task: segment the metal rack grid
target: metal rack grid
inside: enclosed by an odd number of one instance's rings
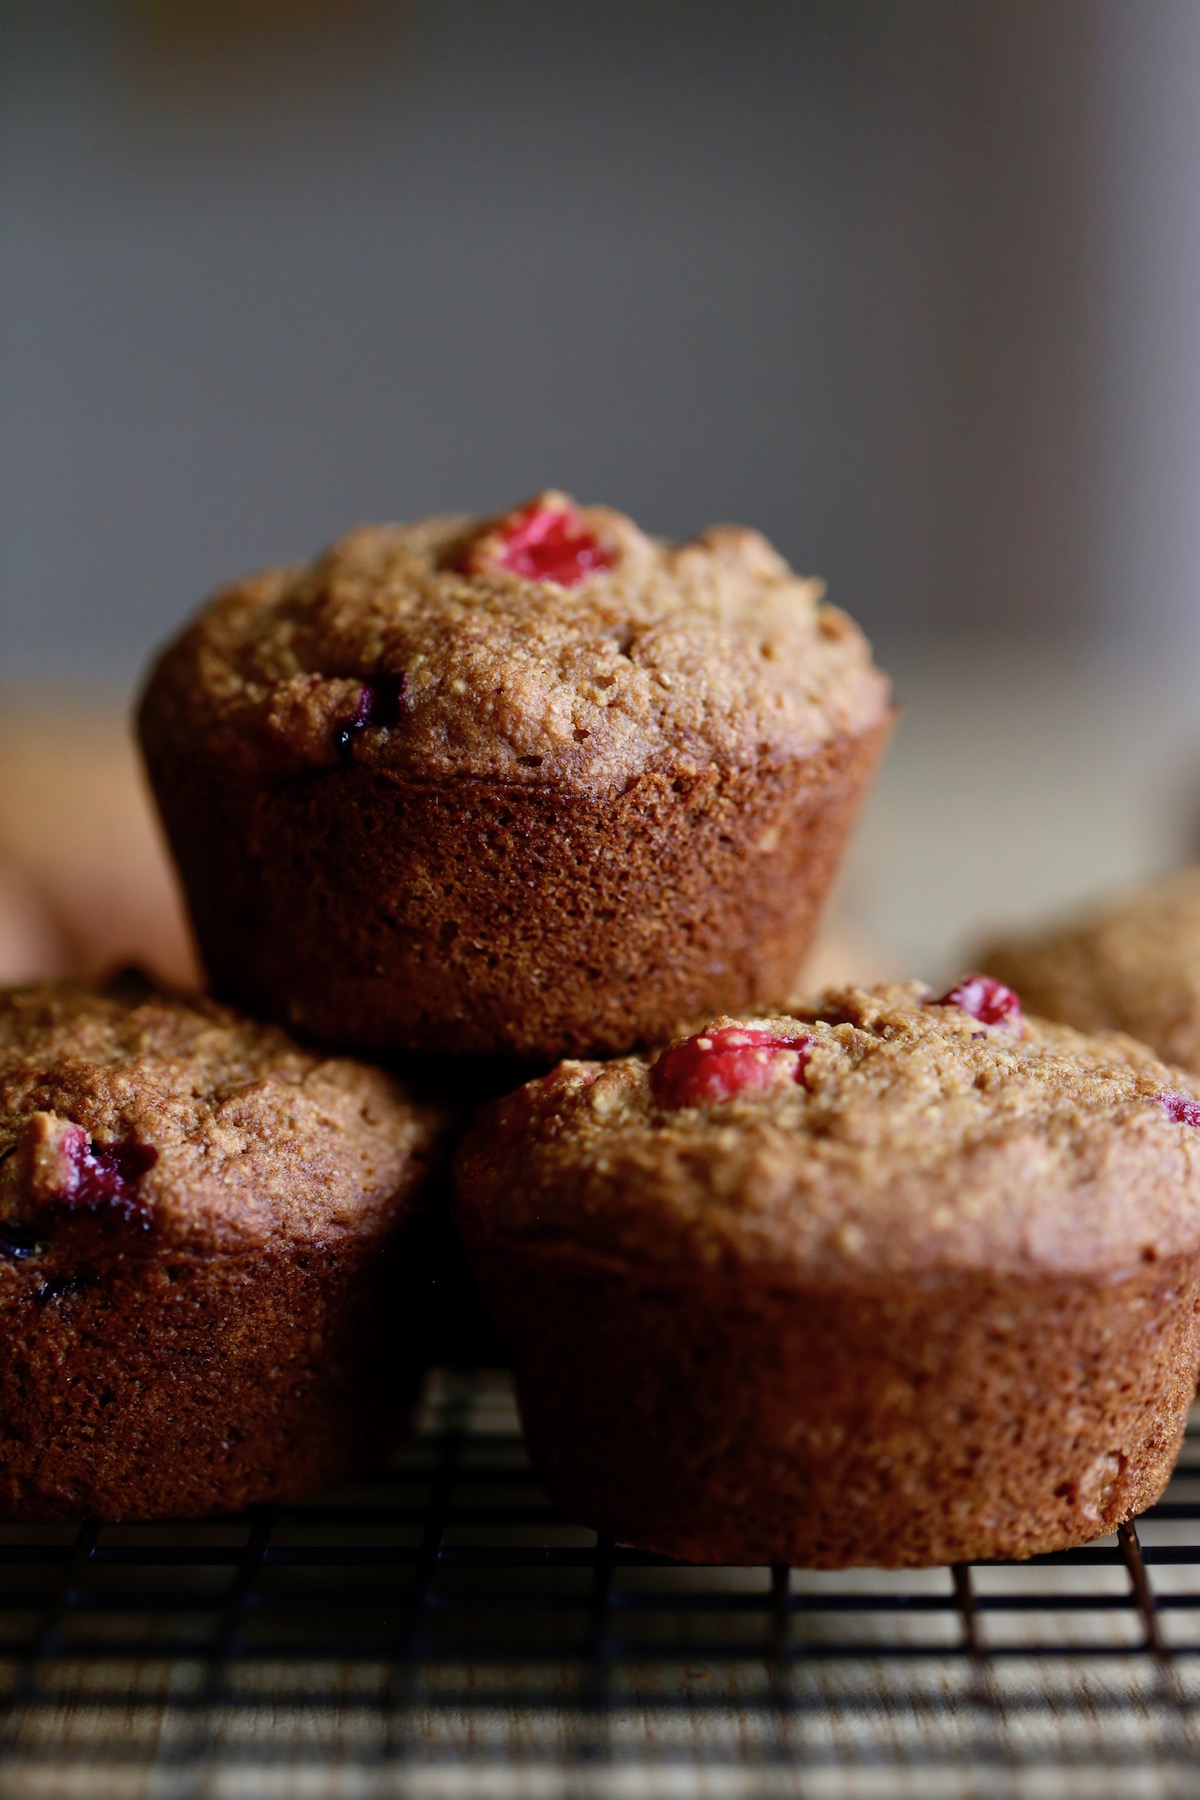
[[[555,1512],[530,1475],[506,1378],[490,1374],[431,1377],[414,1437],[378,1479],[323,1501],[223,1521],[152,1527],[0,1527],[0,1792],[7,1800],[148,1795],[157,1800],[345,1800],[664,1796],[823,1796],[1185,1795],[1200,1788],[1200,1437],[1190,1436],[1167,1499],[1114,1540],[1030,1563],[895,1573],[696,1568],[615,1546]]]

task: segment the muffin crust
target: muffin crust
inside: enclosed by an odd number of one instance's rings
[[[581,521],[612,549],[613,563],[572,587],[529,579],[500,566],[462,569],[464,547],[490,524],[454,517],[352,531],[310,566],[272,571],[225,589],[160,661],[145,708],[146,729],[196,737],[234,779],[333,767],[348,752],[357,765],[420,781],[472,780],[591,797],[613,793],[646,769],[696,775],[713,764],[740,770],[788,760],[875,724],[887,704],[887,685],[855,624],[823,600],[823,583],[796,577],[760,534],[743,527],[714,527],[681,546],[652,541],[622,514],[598,507],[575,509]],[[360,720],[363,685],[389,690],[386,726]],[[568,497],[548,492],[530,504],[572,507]]]

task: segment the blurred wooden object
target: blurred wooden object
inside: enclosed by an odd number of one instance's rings
[[[31,980],[69,973],[71,965],[70,950],[43,897],[22,870],[0,863],[0,985],[14,985]]]
[[[161,113],[227,116],[236,109],[264,108],[280,95],[296,100],[315,92],[327,95],[333,81],[368,79],[407,27],[410,10],[407,0],[119,0],[113,15],[115,63],[131,82],[138,100]]]
[[[828,987],[847,985],[867,985],[882,981],[899,981],[910,977],[880,945],[846,924],[835,913],[826,920],[805,964],[796,995],[815,994]]]
[[[9,894],[0,887],[0,954],[16,972],[10,979],[66,973],[92,977],[122,963],[137,963],[170,985],[197,988],[201,979],[178,891],[157,828],[121,704],[89,699],[10,697],[0,698],[0,868],[7,869]]]

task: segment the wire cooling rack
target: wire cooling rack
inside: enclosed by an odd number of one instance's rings
[[[432,1376],[412,1440],[377,1480],[310,1505],[273,1508],[234,1520],[154,1527],[0,1527],[0,1794],[7,1800],[319,1800],[530,1800],[562,1795],[589,1799],[895,1796],[1177,1796],[1200,1794],[1200,1444],[1191,1435],[1167,1499],[1115,1539],[1028,1563],[889,1573],[686,1567],[597,1538],[551,1508],[528,1469],[506,1378],[493,1374]]]

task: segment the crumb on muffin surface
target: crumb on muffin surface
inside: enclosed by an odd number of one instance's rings
[[[1193,1249],[1200,1238],[1200,1137],[1160,1102],[1165,1093],[1193,1097],[1188,1078],[1127,1037],[1090,1038],[1036,1019],[987,1025],[918,984],[830,991],[815,1009],[789,1017],[714,1020],[710,1033],[757,1031],[775,1040],[778,1075],[730,1097],[693,1106],[660,1102],[653,1058],[633,1055],[608,1064],[569,1062],[500,1104],[472,1134],[460,1158],[460,1203],[472,1231],[573,1244],[593,1252],[648,1261],[773,1265],[781,1279],[980,1268],[1116,1270]]]

